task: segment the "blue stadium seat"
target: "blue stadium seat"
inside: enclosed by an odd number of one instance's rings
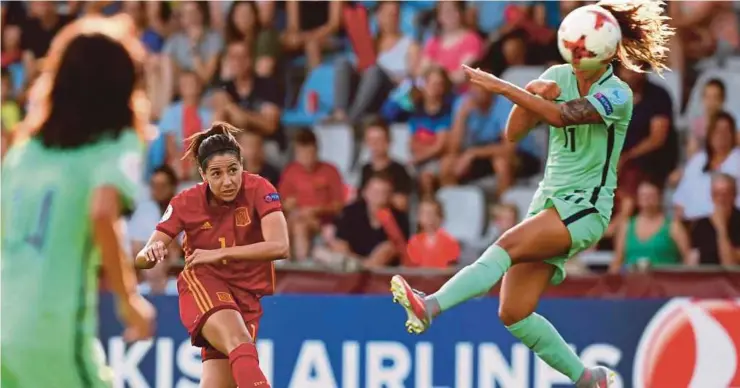
[[[309,73],[301,88],[296,106],[283,112],[281,119],[282,124],[288,126],[311,126],[328,115],[334,107],[334,66],[331,64],[322,64]],[[316,111],[312,113],[308,112],[307,101],[310,92],[316,92],[318,95],[318,102]]]

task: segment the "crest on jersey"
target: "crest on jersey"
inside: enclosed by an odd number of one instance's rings
[[[216,295],[219,301],[227,303],[235,303],[231,294],[226,292],[216,292]]]
[[[615,104],[620,105],[626,103],[628,99],[628,95],[627,95],[626,91],[625,91],[621,89],[615,88],[607,91],[607,93],[609,100],[613,102]]]
[[[160,223],[164,222],[170,219],[171,216],[173,212],[173,208],[171,204],[170,203],[162,216],[160,220]]]
[[[251,222],[251,218],[250,220],[248,209],[245,207],[236,208],[234,215],[235,217],[235,223],[237,227],[244,227],[250,224]]]

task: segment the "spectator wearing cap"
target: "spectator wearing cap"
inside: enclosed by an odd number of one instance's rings
[[[215,109],[215,120],[222,120],[231,123],[240,128],[248,128],[266,138],[282,143],[283,132],[280,123],[280,88],[274,78],[257,76],[254,72],[252,50],[251,46],[243,41],[234,41],[228,44],[224,60],[222,77],[224,81],[220,89],[214,92],[212,101]]]
[[[460,246],[457,240],[442,228],[442,224],[444,217],[444,210],[441,203],[430,197],[421,201],[418,211],[419,231],[410,238],[408,245],[408,255],[402,265],[409,267],[437,268],[442,269],[455,265],[458,261],[460,254]]]
[[[328,241],[328,250],[318,249],[316,256],[323,260],[356,262],[360,267],[369,268],[380,268],[392,265],[397,265],[402,257],[406,255],[406,245],[409,234],[409,223],[407,214],[390,206],[392,191],[392,182],[388,176],[378,172],[370,178],[362,191],[361,197],[343,209],[335,223],[336,235]]]
[[[288,217],[288,222],[291,233],[291,244],[294,250],[294,257],[298,260],[306,260],[310,252],[312,239],[321,231],[322,227],[331,223],[336,215],[340,212],[344,204],[345,193],[341,175],[334,165],[318,160],[318,144],[315,134],[309,129],[302,129],[296,133],[293,144],[294,148],[295,160],[286,167],[280,180],[279,191],[283,199],[283,205]]]
[[[177,171],[179,178],[184,181],[200,180],[198,168],[189,158],[182,159],[184,149],[189,145],[187,139],[210,125],[213,120],[213,111],[202,103],[203,86],[199,77],[194,72],[184,71],[179,74],[178,89],[181,99],[171,104],[164,110],[159,125],[160,130],[166,138],[166,159],[169,165]]]
[[[244,169],[251,173],[257,174],[267,179],[273,186],[278,187],[280,178],[280,173],[278,169],[266,161],[264,155],[263,138],[258,134],[250,130],[244,130],[237,135],[237,140],[240,146]]]
[[[168,166],[161,166],[154,171],[150,178],[149,185],[149,195],[145,200],[138,204],[128,223],[128,236],[131,243],[131,252],[138,252],[145,246],[149,239],[152,229],[153,231],[176,193],[178,180],[174,170]],[[164,293],[167,286],[168,271],[173,263],[181,254],[180,250],[169,248],[169,258],[151,269],[141,273],[145,281],[149,283],[152,293]]]
[[[729,266],[740,266],[740,208],[735,200],[738,196],[737,179],[729,174],[718,173],[712,177],[711,188],[711,195],[714,207],[713,212],[707,217],[701,218],[691,225],[691,238],[698,255],[698,263],[703,264],[709,264]]]
[[[736,124],[734,118],[726,112],[719,112],[710,125],[704,150],[696,154],[687,162],[681,179],[674,195],[673,201],[677,218],[685,220],[693,220],[704,217],[708,217],[713,211],[713,205],[711,195],[711,175],[720,172],[730,175],[736,179],[740,179],[740,147],[735,145]],[[735,199],[736,206],[740,206],[740,194]]]
[[[513,107],[512,103],[504,97],[492,94],[478,86],[472,84],[467,94],[463,97],[455,112],[449,145],[442,161],[442,185],[452,185],[477,179],[496,174],[496,194],[501,195],[513,184],[515,177],[526,177],[537,173],[540,168],[540,153],[531,133],[515,144],[503,140],[503,135],[510,111]]]
[[[387,124],[378,116],[367,116],[363,123],[364,143],[369,152],[370,160],[361,168],[361,179],[360,190],[362,190],[373,175],[379,173],[385,174],[390,178],[393,188],[393,193],[391,197],[391,203],[397,210],[407,211],[408,207],[409,197],[413,188],[413,182],[406,169],[402,164],[392,159],[389,154],[389,148],[391,140],[391,135]]]

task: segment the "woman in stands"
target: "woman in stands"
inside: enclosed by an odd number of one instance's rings
[[[491,74],[465,67],[471,82],[509,99],[516,104],[510,115],[505,134],[509,141],[518,141],[542,120],[550,125],[549,155],[543,180],[531,203],[527,219],[504,234],[475,262],[460,271],[434,294],[426,297],[414,292],[400,275],[394,276],[390,285],[395,299],[404,307],[408,315],[407,327],[410,332],[421,333],[429,327],[434,317],[468,300],[486,293],[503,278],[499,316],[508,330],[538,355],[540,359],[570,379],[579,388],[614,388],[615,373],[604,367],[586,367],[550,322],[535,312],[539,300],[550,284],[558,284],[565,279],[565,261],[599,241],[607,227],[612,212],[618,160],[632,113],[633,99],[629,87],[615,76],[611,62],[593,69],[582,69],[577,65],[566,64],[551,67],[524,90]],[[627,68],[641,70],[634,63],[645,62],[658,72],[665,69],[665,47],[672,32],[665,24],[661,2],[618,2],[600,1],[592,12],[599,12],[599,16],[619,25],[623,36],[615,56]]]
[[[243,171],[239,145],[234,137],[238,130],[225,122],[216,122],[206,131],[194,135],[186,156],[194,158],[200,168],[203,183],[182,192],[173,198],[145,248],[137,255],[137,262],[145,269],[166,258],[167,246],[182,232],[186,233],[183,245],[187,264],[178,279],[181,320],[189,332],[193,345],[202,348],[203,370],[201,386],[211,388],[252,387],[269,388],[269,384],[259,367],[255,341],[262,310],[259,298],[273,293],[275,284],[273,261],[286,258],[289,252],[287,224],[282,212],[280,199],[274,187],[265,178]]]

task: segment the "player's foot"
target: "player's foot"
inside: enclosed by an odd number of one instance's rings
[[[405,310],[407,314],[407,319],[405,324],[408,332],[415,334],[420,334],[428,328],[431,322],[425,303],[423,294],[411,288],[402,276],[396,274],[391,280],[391,291],[393,295],[393,299],[394,303],[399,303]]]
[[[587,368],[581,377],[576,383],[576,388],[613,388],[615,383],[615,373],[607,368],[602,366],[596,366],[598,367]]]

